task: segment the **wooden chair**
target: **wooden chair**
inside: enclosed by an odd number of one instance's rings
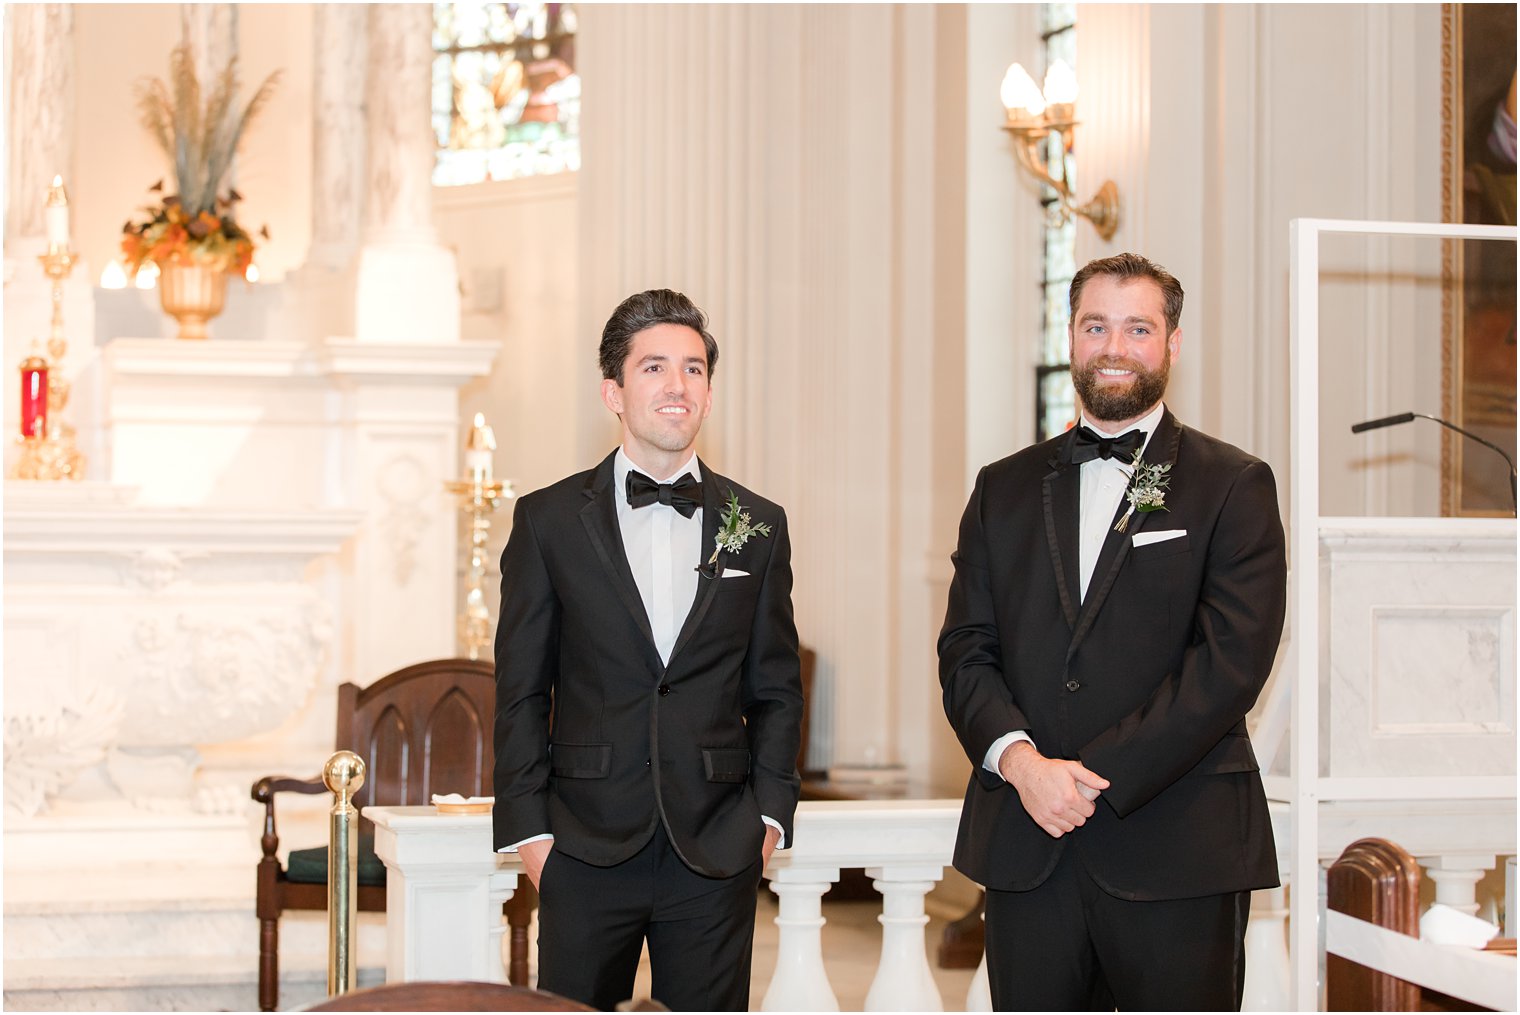
[[[412,1011],[514,1011],[589,1012],[595,1009],[552,993],[530,989],[526,987],[474,981],[422,981],[393,984],[348,992],[303,1010],[314,1012]]]
[[[495,672],[491,663],[461,659],[445,659],[416,664],[391,674],[363,689],[349,682],[339,686],[335,748],[355,751],[366,763],[366,780],[355,798],[356,805],[427,805],[433,793],[492,794]],[[278,1004],[278,922],[285,910],[327,910],[327,847],[291,851],[286,867],[279,864],[274,797],[280,792],[328,793],[322,780],[267,776],[254,783],[251,797],[265,806],[261,856],[257,871],[256,914],[260,924],[259,1001],[261,1011],[275,1011]],[[505,908],[510,928],[509,978],[514,985],[527,986],[527,928],[537,897],[525,879]],[[382,913],[386,907],[385,869],[374,853],[372,826],[361,817],[358,869],[358,909]]]

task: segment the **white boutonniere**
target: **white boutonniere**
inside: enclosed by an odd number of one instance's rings
[[[1115,531],[1125,532],[1131,516],[1137,512],[1145,513],[1158,510],[1165,510],[1165,495],[1170,483],[1169,472],[1172,464],[1147,464],[1142,459],[1142,450],[1137,449],[1129,469],[1131,478],[1124,496],[1130,506],[1114,527]]]
[[[715,548],[707,563],[709,568],[716,564],[720,551],[738,552],[752,536],[768,537],[772,531],[768,523],[752,523],[750,513],[741,506],[735,493],[730,489],[728,502],[720,517],[720,526],[715,538]]]

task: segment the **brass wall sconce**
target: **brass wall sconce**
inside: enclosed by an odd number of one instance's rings
[[[1075,214],[1088,219],[1104,241],[1111,240],[1119,225],[1119,193],[1114,181],[1105,181],[1093,198],[1085,204],[1078,205],[1063,172],[1059,178],[1050,173],[1048,137],[1059,134],[1065,152],[1071,152],[1074,142],[1077,85],[1074,73],[1064,61],[1058,60],[1047,70],[1043,92],[1019,63],[1011,65],[1001,85],[1001,98],[1007,117],[1003,128],[1013,136],[1018,163],[1029,173],[1053,190],[1059,198],[1059,213],[1064,220]]]

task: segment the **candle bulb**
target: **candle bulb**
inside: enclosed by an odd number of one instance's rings
[[[467,442],[466,459],[466,466],[473,482],[484,485],[492,482],[492,452],[497,448],[492,428],[486,424],[482,413],[476,413],[473,420],[473,427]]]
[[[69,246],[69,236],[70,228],[68,200],[61,176],[56,176],[48,191],[45,203],[45,213],[47,240],[50,250],[67,250]]]
[[[40,438],[45,436],[46,428],[48,396],[48,363],[39,356],[29,356],[21,363],[21,435],[25,438]]]

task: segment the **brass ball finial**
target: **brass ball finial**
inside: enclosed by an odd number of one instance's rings
[[[324,765],[322,776],[325,784],[329,790],[335,793],[344,793],[351,798],[364,783],[366,770],[365,762],[354,752],[343,750],[333,754]]]

